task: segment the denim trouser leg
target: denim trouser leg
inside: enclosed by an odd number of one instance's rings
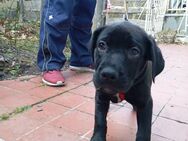
[[[96,0],[75,0],[75,2],[73,10],[73,15],[71,21],[71,23],[70,34],[69,34],[71,42],[71,55],[70,64],[74,66],[87,66],[91,64],[92,64],[92,59],[88,49],[88,45],[91,35],[92,20],[93,18],[96,2]]]
[[[96,0],[45,0],[44,6],[43,8],[41,20],[40,41],[40,46],[38,54],[38,65],[41,71],[54,70],[59,70],[64,64],[66,60],[64,55],[63,50],[65,46],[68,34],[70,34],[71,43],[72,49],[71,64],[80,66],[81,65],[86,65],[91,64],[91,60],[87,45],[91,35],[91,28],[94,11]]]
[[[45,0],[41,17],[40,39],[40,47],[38,53],[38,65],[41,70],[42,71],[53,70],[57,70],[61,69],[64,64],[66,60],[64,54],[63,55],[63,50],[65,46],[67,38],[70,28],[72,10],[73,4],[73,0]]]

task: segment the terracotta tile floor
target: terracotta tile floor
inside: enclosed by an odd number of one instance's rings
[[[40,76],[27,76],[19,78],[15,80],[10,80],[0,81],[0,115],[13,112],[18,107],[32,105],[32,107],[26,111],[16,115],[7,120],[0,121],[0,141],[89,141],[93,131],[94,117],[94,98],[95,90],[92,81],[92,73],[76,73],[69,70],[63,73],[67,81],[67,86],[55,88],[42,85]],[[160,76],[158,76],[155,83],[152,88],[152,93],[154,101],[152,136],[152,141],[188,141],[188,46],[182,45],[160,45],[166,62],[166,67]],[[132,110],[132,107],[124,101],[124,102],[117,104],[112,104],[108,116],[108,130],[107,141],[134,141],[136,129],[137,127],[135,114]]]

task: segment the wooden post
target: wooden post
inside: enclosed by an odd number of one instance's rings
[[[155,19],[156,14],[155,11],[155,3],[154,5],[155,1],[153,0],[151,0],[151,27],[152,31],[151,29],[151,34],[154,38],[155,34],[155,26],[154,22],[156,21],[154,21]]]
[[[24,4],[23,0],[19,0],[19,5],[18,3],[19,7],[19,22],[21,22],[21,24],[24,20]]]
[[[99,27],[105,25],[105,16],[104,12],[103,12],[106,6],[106,0],[97,0],[96,9],[95,10],[95,14],[93,20],[93,30],[94,30]]]
[[[44,0],[41,0],[40,11],[40,20],[41,22],[43,8],[44,4]]]

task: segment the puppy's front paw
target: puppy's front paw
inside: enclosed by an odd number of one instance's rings
[[[99,135],[100,134],[96,134],[94,135],[93,135],[90,141],[106,141],[106,138]]]

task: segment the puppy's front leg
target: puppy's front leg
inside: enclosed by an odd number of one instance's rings
[[[93,135],[91,139],[91,141],[106,141],[107,126],[106,117],[108,112],[110,100],[104,95],[106,94],[102,94],[102,93],[98,91],[96,92],[95,101],[95,120],[94,131]]]
[[[150,98],[145,106],[141,108],[141,107],[138,106],[137,109],[137,119],[138,129],[137,134],[136,141],[150,141],[151,135],[151,131],[152,115],[153,102],[152,98]]]

